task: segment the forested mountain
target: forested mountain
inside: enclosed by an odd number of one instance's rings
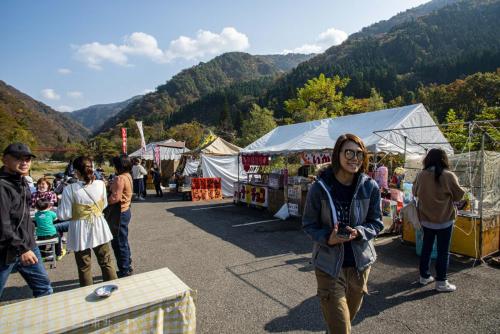
[[[394,16],[387,20],[383,20],[364,28],[361,31],[348,36],[352,39],[378,35],[389,32],[393,27],[404,23],[412,21],[420,17],[424,16],[451,4],[456,3],[463,0],[434,0],[414,8],[409,9]]]
[[[14,140],[27,142],[34,147],[55,147],[63,144],[84,140],[89,134],[88,130],[78,123],[64,114],[56,111],[44,104],[35,100],[11,86],[0,80],[0,147],[1,151],[10,142]]]
[[[500,64],[500,0],[470,0],[451,4],[427,15],[393,27],[386,33],[381,35],[352,38],[301,64],[277,83],[266,99],[279,115],[283,108],[282,101],[292,97],[297,87],[303,86],[306,81],[323,73],[327,76],[339,75],[350,78],[350,82],[343,92],[347,95],[358,97],[369,97],[372,88],[376,88],[387,101],[401,95],[406,101],[413,99],[416,88],[422,85],[448,83],[454,80],[476,72],[495,71]]]
[[[197,100],[206,95],[229,86],[234,83],[240,83],[259,79],[265,77],[270,77],[282,74],[304,61],[311,58],[311,55],[301,55],[295,54],[267,56],[254,56],[246,53],[236,52],[230,52],[217,57],[206,63],[201,63],[196,66],[182,71],[163,85],[159,86],[155,92],[148,94],[133,102],[122,111],[107,121],[99,130],[106,130],[130,118],[142,119],[147,123],[152,123],[159,119],[166,120],[181,107]]]
[[[139,95],[128,99],[125,101],[115,103],[94,105],[89,107],[77,110],[66,114],[70,117],[80,123],[88,129],[93,132],[103,125],[105,121],[111,117],[115,116],[117,114],[131,103],[139,99],[143,95]]]

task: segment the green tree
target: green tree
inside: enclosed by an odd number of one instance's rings
[[[368,100],[368,111],[374,111],[381,110],[386,108],[386,102],[385,104],[382,96],[381,96],[375,88],[371,88],[370,98]]]
[[[297,97],[284,102],[285,108],[292,119],[296,122],[302,122],[326,118],[339,116],[343,115],[346,107],[346,99],[340,89],[345,88],[349,82],[350,78],[340,78],[338,75],[326,78],[324,74],[320,74],[319,77],[308,80],[304,87],[297,90]]]
[[[242,122],[242,134],[239,143],[241,146],[245,146],[251,143],[264,135],[273,129],[277,126],[275,119],[274,121],[273,111],[266,108],[262,108],[256,104],[254,104],[251,109],[250,113],[249,118]]]
[[[191,149],[198,147],[202,139],[204,133],[204,129],[203,125],[195,121],[189,123],[185,123],[174,126],[170,128],[166,131],[167,137],[172,138],[178,141],[184,141],[187,147]]]
[[[476,116],[475,121],[489,121],[480,123],[480,127],[487,133],[489,137],[485,146],[488,149],[498,150],[500,146],[500,107],[488,107],[490,108],[485,108],[478,114]]]
[[[467,141],[468,137],[467,129],[463,123],[463,120],[457,117],[455,111],[452,109],[450,109],[447,114],[445,120],[446,125],[443,129],[443,133],[450,143],[455,150],[461,151],[464,147]]]

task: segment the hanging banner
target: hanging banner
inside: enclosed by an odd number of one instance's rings
[[[142,156],[143,155],[145,154],[146,145],[143,130],[142,121],[136,121],[136,125],[137,124],[141,139]]]
[[[300,161],[302,165],[314,165],[326,163],[331,163],[331,153],[327,152],[315,152],[311,153],[301,153],[300,157]]]
[[[123,154],[127,154],[127,129],[125,128],[121,128],[122,142],[122,150]]]
[[[153,150],[154,162],[158,165],[156,166],[160,166],[160,159],[161,161],[160,154],[160,146],[156,145],[155,145]]]
[[[249,171],[251,165],[261,166],[265,166],[269,165],[269,158],[267,155],[259,154],[252,154],[250,155],[242,155],[241,157],[243,166],[245,171],[248,172],[248,169]]]

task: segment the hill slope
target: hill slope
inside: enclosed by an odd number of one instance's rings
[[[88,130],[81,125],[64,114],[56,111],[44,104],[35,100],[11,86],[0,80],[0,134],[0,149],[3,149],[9,142],[16,141],[24,141],[34,146],[45,147],[55,147],[61,144],[79,141],[85,139],[89,134]]]
[[[291,97],[289,93],[302,86],[306,81],[323,73],[328,76],[337,75],[350,77],[351,81],[344,91],[346,95],[358,97],[368,97],[372,87],[376,87],[387,100],[414,91],[419,86],[434,83],[447,83],[473,73],[494,71],[500,64],[500,2],[491,0],[470,0],[452,4],[426,15],[393,27],[386,33],[374,36],[369,34],[356,36],[301,64],[278,82],[269,95],[268,101],[277,100],[276,109],[280,108],[283,100]]]
[[[139,99],[143,95],[139,95],[126,100],[121,102],[106,104],[102,104],[90,106],[86,108],[80,109],[67,114],[71,118],[75,120],[80,123],[91,131],[95,131],[96,130],[105,123],[105,121],[117,114],[131,103]]]
[[[310,59],[313,55],[300,55],[296,54],[264,56],[254,56],[246,53],[236,52],[230,52],[217,57],[206,63],[202,63],[198,65],[180,72],[165,84],[158,87],[155,92],[148,94],[133,102],[122,111],[115,116],[110,118],[98,131],[104,131],[130,118],[142,119],[147,123],[152,123],[159,119],[167,119],[181,107],[193,102],[206,95],[229,86],[234,83],[256,80],[265,77],[281,75],[305,60]]]

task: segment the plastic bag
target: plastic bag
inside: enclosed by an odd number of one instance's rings
[[[288,209],[288,205],[286,202],[278,211],[274,216],[275,218],[279,218],[280,219],[285,220],[290,217],[290,215]]]
[[[401,213],[413,226],[415,230],[420,230],[422,229],[418,213],[417,203],[415,199],[412,199],[408,204],[401,209]]]

